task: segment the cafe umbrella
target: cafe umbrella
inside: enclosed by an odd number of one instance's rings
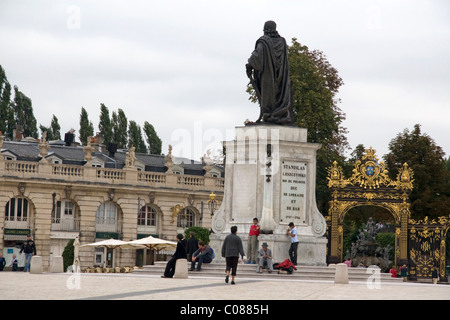
[[[137,249],[144,248],[144,246],[134,245],[130,245],[129,242],[115,239],[111,238],[111,239],[104,240],[102,241],[85,244],[80,246],[81,247],[101,247],[110,249],[123,248],[128,248]]]
[[[127,242],[128,245],[135,246],[142,248],[143,246],[146,248],[151,250],[152,257],[154,251],[158,252],[162,250],[175,250],[177,246],[177,242],[162,239],[153,237],[149,236],[147,237]]]

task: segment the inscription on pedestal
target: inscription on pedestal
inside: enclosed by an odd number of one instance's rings
[[[281,206],[280,219],[284,222],[294,222],[295,225],[305,224],[306,198],[306,188],[307,168],[306,163],[302,162],[288,161],[282,161],[281,168]]]

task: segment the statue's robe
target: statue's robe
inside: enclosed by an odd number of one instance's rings
[[[259,121],[280,124],[289,124],[293,122],[292,106],[291,83],[289,77],[289,62],[287,52],[287,45],[284,37],[272,37],[265,35],[258,39],[255,45],[255,49],[248,60],[248,64],[254,69],[254,83],[261,109],[261,116]]]

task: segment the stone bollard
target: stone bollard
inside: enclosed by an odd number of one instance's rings
[[[340,263],[336,265],[335,276],[335,284],[347,284],[349,283],[348,278],[348,269],[347,265],[343,263]]]
[[[175,278],[188,278],[187,259],[177,259],[176,262],[174,277]]]
[[[41,256],[33,255],[30,262],[30,273],[33,274],[39,274],[43,273],[42,258]]]
[[[61,256],[52,256],[51,259],[50,264],[50,268],[49,272],[54,273],[62,273],[64,272],[64,268],[63,257]]]

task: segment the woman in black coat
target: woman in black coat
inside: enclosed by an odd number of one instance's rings
[[[173,278],[175,272],[176,260],[181,259],[186,259],[186,252],[185,245],[182,240],[183,239],[183,235],[178,233],[177,237],[177,241],[178,241],[176,250],[173,256],[168,262],[163,276],[160,277],[165,278]]]

